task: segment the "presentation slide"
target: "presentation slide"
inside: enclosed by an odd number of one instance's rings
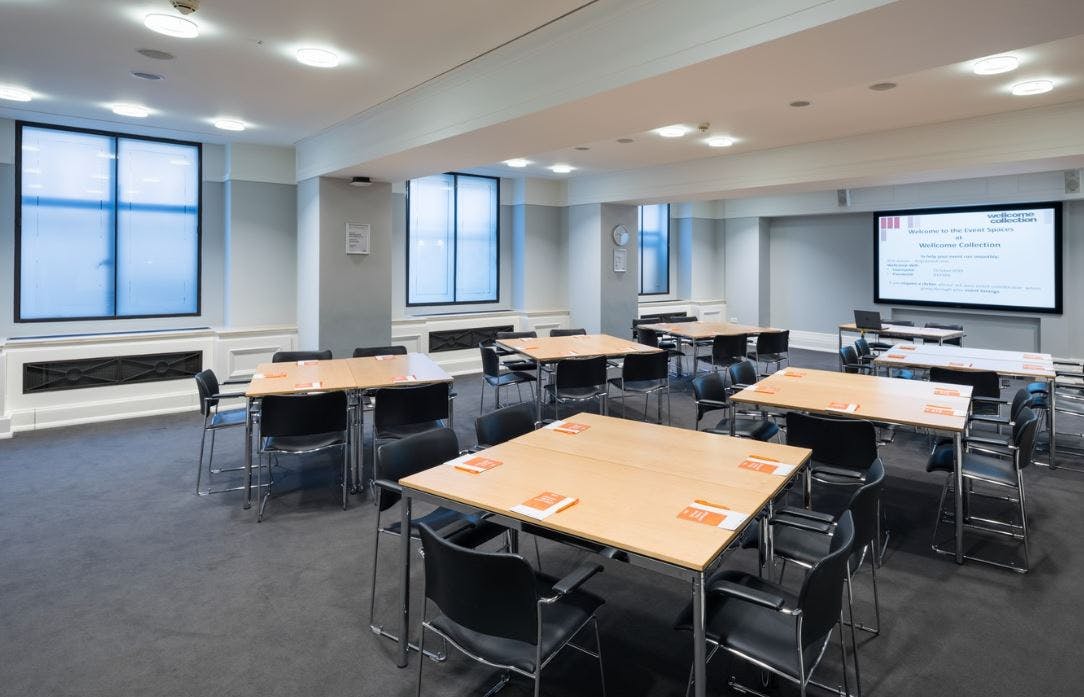
[[[1060,312],[1060,203],[977,208],[920,210],[876,214],[874,222],[876,259],[875,302],[883,303],[952,305],[962,307],[1030,310],[1044,312]]]

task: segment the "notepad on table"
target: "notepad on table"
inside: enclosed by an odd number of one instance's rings
[[[931,404],[927,404],[924,409],[925,413],[947,416],[951,416],[962,417],[966,415],[966,410],[956,409],[948,406]]]
[[[275,379],[284,378],[288,375],[284,372],[274,373],[263,373],[257,372],[252,375],[252,379]]]
[[[853,403],[848,403],[833,401],[828,404],[827,409],[831,411],[836,411],[848,413],[855,413],[859,407],[859,404]]]
[[[311,359],[309,360],[301,360],[297,361],[297,365],[300,366],[315,365],[320,361]]]
[[[1023,367],[1025,370],[1042,371],[1048,371],[1052,369],[1048,366],[1045,366],[1033,364],[1024,364]]]
[[[544,520],[552,515],[569,507],[578,502],[578,498],[565,496],[551,492],[544,492],[521,504],[511,507],[510,511],[538,520]]]
[[[396,383],[405,382],[413,382],[417,381],[416,375],[411,374],[406,375],[402,375],[393,377],[392,381]]]
[[[960,395],[959,390],[948,388],[935,388],[934,394],[940,396],[946,396],[959,397]]]
[[[967,362],[949,362],[948,366],[955,367],[971,367],[973,363]]]
[[[1021,356],[1027,360],[1044,360],[1045,356],[1038,354],[1030,354],[1026,353]]]
[[[680,519],[712,526],[731,531],[736,530],[749,516],[745,513],[733,511],[722,505],[700,500],[695,500],[678,513],[677,517]]]
[[[787,476],[795,469],[795,465],[784,463],[776,459],[765,456],[754,455],[750,454],[739,465],[740,468],[778,476]]]
[[[449,461],[446,464],[452,465],[457,469],[474,474],[480,474],[501,465],[501,461],[475,454],[467,454]]]
[[[380,361],[395,359],[396,355],[387,354],[378,355],[374,356],[374,359]]]
[[[786,377],[797,378],[801,378],[805,376],[805,372],[795,370],[787,369],[782,374]]]
[[[318,381],[312,381],[314,382],[302,383],[295,383],[294,387],[298,389],[318,389],[322,387],[322,382]]]
[[[777,389],[773,387],[765,385],[756,385],[754,388],[754,392],[766,394],[777,394]]]
[[[905,354],[886,354],[886,357],[890,359],[901,360],[907,359],[906,358]]]
[[[917,347],[913,345],[901,345],[897,347],[899,350],[906,351],[915,351]]]
[[[571,435],[575,435],[584,431],[590,427],[589,425],[566,421],[556,421],[545,426],[544,428]]]

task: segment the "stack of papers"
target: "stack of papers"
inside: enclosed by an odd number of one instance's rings
[[[457,469],[474,474],[480,474],[501,465],[501,461],[475,454],[467,454],[444,463],[454,466]]]
[[[795,465],[782,463],[781,461],[764,456],[750,455],[738,465],[740,468],[747,469],[767,474],[772,474],[778,476],[788,476],[796,467]]]
[[[734,511],[720,504],[714,504],[706,501],[696,500],[690,504],[678,514],[677,518],[729,530],[736,530],[750,515]]]
[[[578,502],[578,498],[565,496],[551,492],[544,492],[523,503],[512,507],[510,511],[538,520],[544,520],[552,515],[569,507]]]
[[[827,410],[834,411],[838,411],[848,413],[854,413],[859,409],[859,405],[854,403],[834,402],[830,402],[827,407]]]
[[[571,435],[575,435],[588,429],[590,425],[576,423],[567,421],[556,421],[544,427],[544,428]]]

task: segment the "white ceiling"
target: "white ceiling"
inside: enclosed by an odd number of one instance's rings
[[[384,101],[585,4],[589,0],[461,0],[451,1],[391,0],[205,0],[193,18],[201,27],[201,37],[183,40],[154,33],[141,24],[145,15],[152,12],[173,12],[167,0],[0,0],[0,83],[28,88],[40,96],[31,103],[0,102],[0,116],[28,119],[93,119],[117,128],[131,127],[213,142],[235,140],[286,146]],[[302,66],[292,56],[297,47],[308,45],[331,48],[341,56],[342,66],[328,70]],[[138,102],[154,110],[148,119],[127,119],[113,115],[107,107],[112,102]],[[223,134],[208,123],[219,116],[241,119],[253,127],[242,135]],[[135,53],[139,48],[161,49],[177,56],[173,61],[152,60]],[[152,83],[129,76],[133,70],[163,74],[166,80]]]

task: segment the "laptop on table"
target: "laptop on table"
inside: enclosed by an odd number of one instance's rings
[[[858,329],[877,331],[883,328],[880,314],[876,311],[854,310],[854,314],[855,324]]]

